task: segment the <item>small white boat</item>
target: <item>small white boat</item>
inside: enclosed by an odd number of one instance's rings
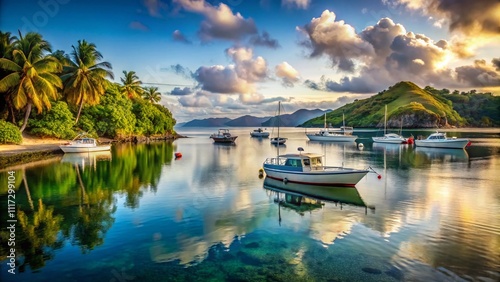
[[[355,135],[353,135],[353,127],[345,127],[345,120],[343,116],[343,121],[344,125],[339,128],[327,128],[326,121],[326,114],[325,112],[324,124],[324,128],[320,130],[316,133],[306,133],[306,135],[310,141],[327,141],[346,142],[350,142],[355,141],[358,137]]]
[[[399,144],[401,144],[407,142],[407,139],[397,134],[393,133],[388,133],[381,137],[372,137],[373,142],[380,143]]]
[[[87,137],[83,137],[81,133],[71,141],[66,144],[59,145],[60,149],[65,153],[85,153],[89,152],[108,151],[112,148],[110,144],[104,145],[99,145],[96,139]]]
[[[459,149],[463,149],[470,144],[469,139],[465,138],[458,138],[454,137],[450,138],[446,137],[446,133],[441,132],[437,132],[430,135],[425,139],[416,139],[414,144],[418,147],[442,148]]]
[[[256,129],[251,132],[250,133],[251,137],[256,137],[265,138],[269,137],[270,133],[269,132],[262,129],[263,128],[260,128]]]
[[[384,136],[380,137],[372,137],[373,142],[379,143],[383,143],[398,144],[407,143],[407,139],[400,135],[393,133],[387,133],[387,105],[385,106],[384,125]]]
[[[343,167],[325,166],[322,162],[322,155],[311,153],[301,153],[299,154],[286,154],[271,158],[266,159],[263,165],[263,169],[268,177],[273,179],[280,180],[286,183],[290,182],[302,184],[323,185],[344,186],[354,186],[370,171]],[[304,151],[300,147],[299,152]]]
[[[238,136],[234,136],[230,134],[229,129],[219,129],[218,132],[211,135],[210,138],[212,138],[215,143],[234,143],[234,142]]]

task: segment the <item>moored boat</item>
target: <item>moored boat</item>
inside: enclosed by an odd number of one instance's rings
[[[322,155],[313,153],[300,153],[304,150],[299,147],[299,154],[286,154],[271,158],[265,160],[263,167],[267,177],[285,182],[290,182],[303,184],[324,185],[354,186],[370,171],[344,167],[324,166],[322,160]]]
[[[262,129],[263,128],[260,128],[256,129],[251,132],[250,133],[251,137],[258,137],[265,138],[269,137],[270,133],[269,132]]]
[[[324,123],[324,128],[319,130],[317,133],[306,133],[306,135],[310,141],[329,141],[344,142],[348,142],[355,141],[358,137],[355,135],[353,135],[353,127],[349,127],[345,126],[345,120],[343,116],[343,121],[344,125],[339,128],[328,128],[326,122],[326,114],[325,112]]]
[[[108,151],[112,148],[110,144],[102,145],[98,144],[97,139],[87,137],[83,137],[83,134],[80,134],[71,141],[66,144],[59,145],[60,149],[65,153],[85,153],[89,152]]]
[[[229,129],[219,129],[217,133],[212,134],[210,137],[216,143],[234,143],[234,142],[238,136],[234,136],[230,134]]]
[[[393,133],[387,133],[387,105],[385,106],[384,125],[384,136],[380,137],[372,137],[373,142],[379,143],[400,144],[407,143],[407,139],[400,135]]]
[[[421,139],[417,138],[414,142],[417,147],[441,148],[458,149],[463,149],[470,144],[469,139],[465,138],[458,138],[454,137],[448,138],[445,133],[441,132],[437,132],[430,135],[425,139]]]

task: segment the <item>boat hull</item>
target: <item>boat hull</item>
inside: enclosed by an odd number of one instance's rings
[[[83,146],[65,145],[59,145],[60,149],[65,153],[86,153],[91,152],[108,151],[111,149],[111,145],[88,146]]]
[[[470,141],[467,139],[446,139],[441,141],[437,140],[415,140],[415,145],[418,147],[439,148],[458,149],[464,149]]]
[[[237,137],[238,136],[234,136],[230,137],[211,137],[215,143],[234,143]]]
[[[343,142],[351,142],[356,140],[357,138],[357,136],[353,135],[348,135],[328,136],[324,136],[313,134],[306,134],[310,141],[324,141]]]
[[[379,143],[394,144],[401,144],[407,140],[405,140],[392,138],[378,137],[372,137],[373,142]]]
[[[269,132],[256,133],[252,132],[250,133],[251,137],[256,137],[265,138],[269,137],[270,133],[269,135]]]
[[[360,170],[345,168],[334,168],[323,170],[314,170],[305,172],[303,171],[292,171],[280,169],[280,166],[274,165],[264,164],[264,170],[267,176],[268,177],[273,179],[282,181],[302,184],[319,185],[346,186],[354,186],[369,172],[366,170]]]

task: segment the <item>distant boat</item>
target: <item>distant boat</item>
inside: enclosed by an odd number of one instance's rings
[[[263,165],[263,169],[268,177],[273,179],[280,180],[286,183],[290,182],[302,184],[323,185],[344,186],[354,186],[370,171],[344,167],[324,166],[322,159],[322,155],[313,153],[300,153],[304,150],[299,147],[299,154],[286,154],[271,158],[266,159]]]
[[[212,135],[209,137],[213,139],[214,143],[234,143],[234,142],[238,136],[232,136],[229,131],[229,129],[219,129],[217,133],[212,134]]]
[[[418,138],[414,141],[416,146],[419,147],[442,148],[455,149],[463,149],[470,144],[469,139],[465,138],[458,138],[454,137],[450,138],[446,137],[446,133],[438,132],[432,134],[425,139],[418,139]]]
[[[59,145],[60,149],[65,153],[85,153],[89,152],[108,151],[112,148],[110,144],[104,145],[99,145],[96,139],[87,137],[82,137],[87,134],[78,134],[73,140],[66,144]]]
[[[278,113],[276,117],[277,123],[277,136],[270,139],[270,143],[274,145],[282,145],[286,143],[287,139],[288,138],[280,137],[280,119],[281,101],[278,101]]]
[[[407,141],[407,139],[400,135],[393,133],[387,133],[387,105],[385,105],[384,126],[384,136],[380,137],[372,137],[373,142],[382,143],[400,144],[408,142]]]
[[[306,133],[306,135],[310,141],[326,141],[349,142],[357,140],[357,135],[352,135],[353,131],[353,127],[345,127],[345,119],[343,114],[343,126],[339,128],[328,128],[326,122],[326,112],[324,118],[324,128],[320,130],[316,133]]]
[[[270,133],[269,132],[262,129],[263,128],[260,128],[256,129],[251,132],[250,133],[251,137],[256,137],[265,138],[269,137]]]

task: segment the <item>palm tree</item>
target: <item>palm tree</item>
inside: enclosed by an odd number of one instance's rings
[[[106,88],[108,84],[107,77],[113,79],[112,67],[109,62],[100,62],[103,58],[100,52],[96,51],[96,45],[80,39],[77,46],[72,46],[73,50],[70,57],[69,65],[63,67],[63,73],[61,77],[64,85],[63,94],[66,98],[68,102],[79,107],[75,122],[77,124],[84,104],[93,105],[98,104],[102,95],[104,95]]]
[[[142,94],[143,90],[140,85],[143,83],[139,80],[139,78],[134,71],[126,72],[128,71],[123,71],[124,77],[121,78],[121,82],[123,83],[122,93],[126,94],[129,98],[134,98],[139,96]]]
[[[12,53],[12,59],[0,58],[0,68],[11,72],[0,80],[0,92],[9,92],[13,104],[16,109],[26,108],[23,124],[19,130],[23,132],[27,124],[28,119],[30,115],[33,104],[40,114],[44,108],[51,109],[50,99],[56,100],[58,94],[57,88],[62,88],[61,80],[57,74],[61,69],[60,63],[54,58],[50,56],[46,56],[45,52],[50,52],[50,45],[47,41],[43,40],[40,34],[31,32],[24,37],[19,31],[19,36],[14,43],[14,49]]]
[[[154,104],[159,102],[161,99],[161,94],[162,93],[158,92],[158,87],[147,87],[142,95],[143,99],[144,99]]]
[[[15,37],[9,32],[4,33],[0,31],[0,58],[12,59],[12,54],[13,46],[15,41]],[[7,119],[10,112],[12,115],[12,123],[16,124],[15,123],[15,118],[14,109],[12,105],[11,100],[9,93],[5,92],[6,93],[0,93],[0,100],[6,101],[4,105],[0,105],[0,111],[2,114],[2,118]],[[4,78],[4,77],[10,73],[4,69],[0,69],[0,80]]]

